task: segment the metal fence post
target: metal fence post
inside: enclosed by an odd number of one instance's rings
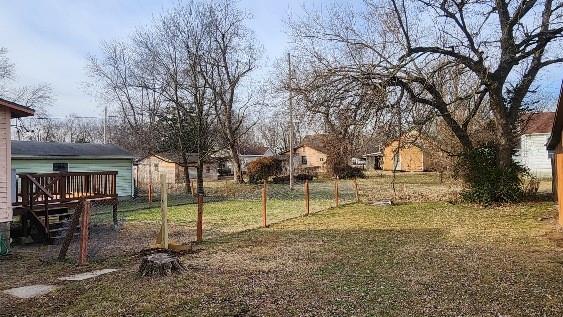
[[[335,199],[335,203],[336,207],[339,207],[339,178],[337,177],[335,181],[334,190]]]
[[[262,205],[262,223],[263,227],[267,227],[267,203],[267,192],[266,181],[264,181],[263,187],[261,191]]]
[[[357,178],[355,178],[354,181],[355,192],[356,198],[356,202],[359,203],[360,201],[359,190],[358,181],[357,183]]]
[[[309,188],[309,184],[308,180],[305,180],[304,187],[305,208],[305,214],[306,216],[309,215],[310,211],[310,198],[309,194],[310,194]]]

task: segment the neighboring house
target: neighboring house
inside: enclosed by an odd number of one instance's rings
[[[10,240],[10,224],[13,214],[12,203],[15,193],[12,193],[15,182],[15,176],[12,171],[11,160],[11,155],[12,151],[11,144],[11,119],[25,117],[34,115],[34,110],[30,108],[5,100],[0,98],[0,188],[0,237],[2,244],[0,247],[0,255],[5,253]]]
[[[555,198],[558,200],[559,210],[559,217],[558,222],[560,226],[563,226],[563,147],[562,143],[563,125],[563,83],[561,88],[554,120],[553,123],[550,136],[547,143],[547,147],[552,163],[552,187]]]
[[[133,155],[118,146],[110,144],[72,143],[38,142],[34,141],[12,141],[12,153],[11,158],[12,168],[18,173],[47,173],[60,171],[63,172],[84,172],[107,171],[117,171],[116,184],[117,195],[122,197],[133,196],[134,191],[132,173]]]
[[[137,161],[134,173],[137,187],[147,188],[150,183],[156,190],[160,181],[160,174],[165,173],[167,176],[167,184],[185,184],[185,166],[182,159],[177,155],[170,153],[160,153],[149,155]],[[203,176],[204,180],[218,180],[218,164],[214,160],[210,160],[204,163],[203,170]],[[188,158],[188,164],[189,178],[195,180],[197,177],[197,154],[190,154]]]
[[[298,172],[314,171],[322,173],[326,173],[326,163],[328,156],[328,151],[323,141],[324,135],[313,135],[311,136],[306,136],[299,146],[295,147],[293,151],[293,163],[294,169]],[[281,154],[285,157],[289,155],[289,151],[286,151]]]
[[[423,141],[417,137],[418,133],[411,133],[405,135],[401,140],[401,145],[398,151],[396,150],[399,146],[399,140],[393,140],[385,146],[383,153],[383,170],[387,171],[398,170],[396,171],[415,172],[431,171],[434,167],[433,156],[431,152],[417,145]]]
[[[251,162],[263,157],[269,157],[274,155],[273,151],[270,148],[262,146],[244,146],[239,149],[239,154],[242,168],[243,172],[246,172],[247,165]]]
[[[555,116],[555,112],[543,112],[541,113],[531,114],[525,121],[525,125],[520,138],[518,151],[514,157],[515,161],[519,162],[524,166],[528,168],[533,175],[540,177],[551,177],[551,162],[548,156],[548,152],[546,146],[547,141],[548,141]]]
[[[247,165],[251,162],[263,157],[267,157],[274,156],[275,153],[268,147],[260,146],[241,146],[239,149],[239,156],[241,164],[242,171],[245,173],[247,170]],[[222,171],[222,175],[233,175],[233,169],[232,162],[229,155],[227,151],[223,151],[216,156],[219,166],[218,168]]]

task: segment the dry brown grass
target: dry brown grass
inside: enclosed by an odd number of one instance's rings
[[[554,208],[552,203],[523,204],[492,208],[482,208],[444,203],[414,203],[387,207],[376,207],[359,204],[330,210],[307,217],[293,219],[270,227],[216,238],[197,246],[200,252],[185,256],[182,260],[189,269],[188,274],[159,279],[146,279],[137,276],[138,257],[124,256],[111,258],[80,269],[68,264],[41,264],[28,252],[16,250],[15,259],[0,262],[0,288],[39,282],[43,283],[54,282],[57,275],[103,267],[118,267],[119,272],[88,281],[68,283],[55,292],[35,300],[14,300],[0,296],[1,315],[58,316],[322,316],[330,315],[347,316],[560,316],[563,312],[563,250],[550,238],[554,233]]]

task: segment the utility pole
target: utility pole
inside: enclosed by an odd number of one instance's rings
[[[289,152],[289,186],[291,191],[293,188],[293,129],[293,121],[292,88],[292,77],[291,60],[291,56],[288,52],[288,82],[289,104],[289,143],[290,147]]]
[[[105,106],[104,110],[104,114],[103,131],[103,143],[106,144],[107,138],[106,139],[107,125],[107,106]]]

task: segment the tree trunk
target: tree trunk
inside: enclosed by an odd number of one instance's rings
[[[167,276],[173,273],[180,273],[186,271],[186,269],[176,256],[170,254],[164,253],[156,253],[143,257],[141,264],[139,268],[139,274],[142,276]]]
[[[233,168],[234,179],[235,183],[244,183],[243,174],[240,158],[240,156],[238,152],[238,147],[236,142],[231,142],[229,145],[229,149],[231,153],[231,160]]]
[[[183,156],[183,166],[185,187],[186,193],[192,193],[191,184],[189,173],[189,169],[188,160],[185,154]]]
[[[497,159],[499,167],[504,169],[510,167],[513,161],[512,157],[515,147],[515,122],[517,118],[511,118],[505,109],[505,103],[502,94],[502,88],[491,89],[490,98],[490,108],[492,109],[496,125],[496,135],[498,147],[498,157]]]

